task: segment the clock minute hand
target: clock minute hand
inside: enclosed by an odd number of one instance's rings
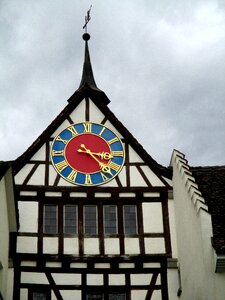
[[[80,149],[76,150],[81,153],[83,153],[81,152],[89,154],[92,158],[98,162],[101,170],[106,173],[110,173],[108,174],[113,175],[111,172],[109,167],[103,163],[98,160],[90,150],[91,149],[87,149],[84,144],[82,144],[79,146],[85,150],[86,151],[84,151]]]
[[[112,156],[109,152],[93,152],[88,149],[90,151],[89,155],[91,153],[96,156],[100,157],[101,159],[108,160],[112,158],[113,158],[113,154]],[[78,152],[83,153],[81,152],[85,153],[88,153],[86,150],[78,149]]]

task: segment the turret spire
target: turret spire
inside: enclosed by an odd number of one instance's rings
[[[87,25],[90,20],[91,19],[90,14],[91,7],[90,7],[85,18],[85,23],[83,27],[84,30],[85,28],[85,33],[83,34],[83,38],[85,42],[85,51],[84,56],[83,71],[81,80],[80,85],[76,93],[87,93],[91,96],[93,96],[98,99],[98,102],[102,102],[107,105],[111,102],[110,101],[103,91],[98,88],[95,82],[93,73],[91,63],[88,45],[88,40],[90,39],[90,35],[87,31]]]
[[[93,73],[91,63],[89,51],[88,44],[88,40],[90,39],[90,35],[88,33],[84,33],[83,36],[84,41],[85,39],[85,50],[83,68],[83,72],[80,85],[79,88],[84,87],[82,86],[88,85],[89,87],[97,89],[97,86],[95,82]]]

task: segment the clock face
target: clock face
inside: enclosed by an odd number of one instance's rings
[[[85,122],[81,123],[73,124],[66,128],[53,140],[50,155],[52,163],[56,171],[66,180],[74,184],[84,186],[93,186],[105,183],[113,179],[121,170],[124,164],[125,154],[123,145],[119,137],[115,133],[105,126],[101,124],[89,122]]]

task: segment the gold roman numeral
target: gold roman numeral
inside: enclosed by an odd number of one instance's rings
[[[109,179],[105,174],[101,172],[102,173],[100,173],[103,181],[105,181]]]
[[[58,151],[56,150],[52,150],[52,155],[55,156],[63,156],[64,155],[64,151],[62,150]]]
[[[114,156],[118,156],[123,157],[124,156],[124,152],[122,151],[113,151],[110,153],[114,158]]]
[[[55,165],[55,166],[59,172],[63,171],[68,165],[66,161],[64,160],[56,164]]]
[[[101,136],[106,128],[104,127],[103,127],[99,134]]]
[[[76,180],[77,172],[74,170],[70,171],[72,172],[67,176],[67,180],[68,179],[72,181],[75,181]]]
[[[57,136],[56,140],[64,143],[65,144],[67,144],[68,140],[65,140],[63,139],[59,136]]]
[[[91,185],[92,184],[91,175],[90,174],[86,174],[85,180],[85,184],[87,184]]]
[[[74,136],[78,135],[78,133],[74,127],[75,126],[71,126],[67,128],[72,134],[72,136]]]
[[[120,167],[121,166],[111,161],[108,165],[109,168],[117,172],[119,171]]]
[[[118,141],[118,138],[116,137],[108,141],[109,145],[110,144],[114,143]]]
[[[92,123],[83,123],[84,127],[84,132],[87,133],[91,133],[92,131]]]

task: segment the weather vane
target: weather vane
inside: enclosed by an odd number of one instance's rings
[[[83,29],[85,29],[86,34],[87,32],[87,25],[90,20],[91,20],[90,13],[92,6],[92,4],[87,12],[87,15],[85,17],[85,23],[83,27]]]

